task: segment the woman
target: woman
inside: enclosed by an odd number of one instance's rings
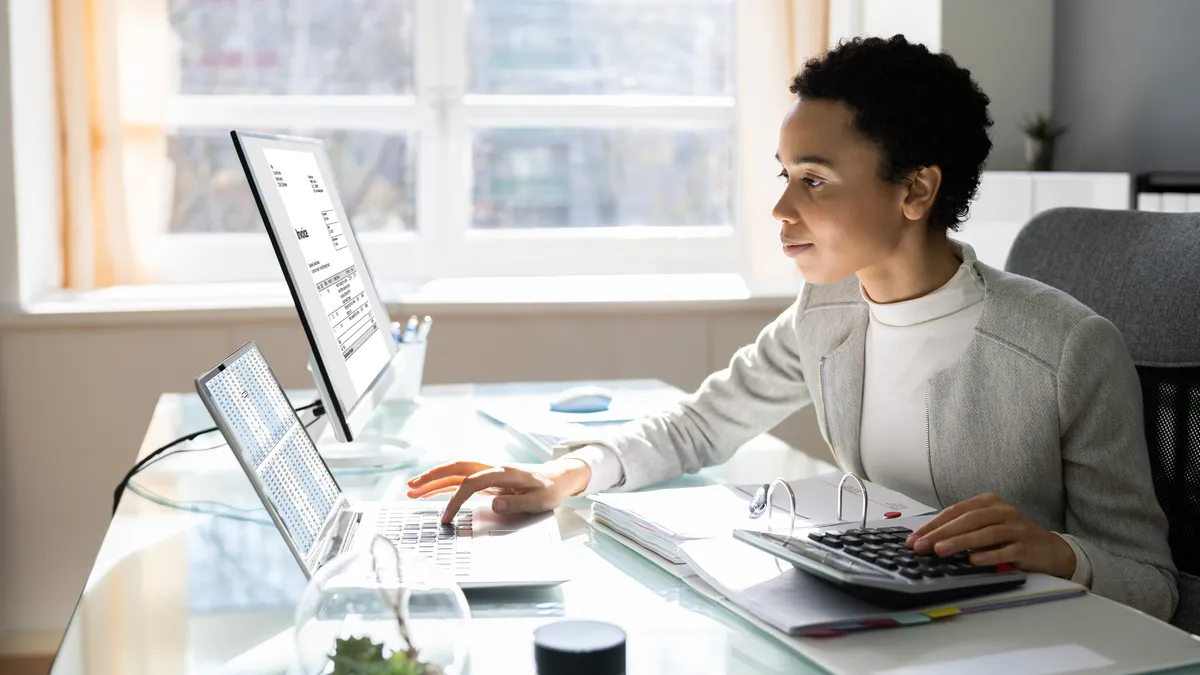
[[[966,215],[990,147],[988,97],[955,61],[898,37],[854,39],[807,63],[790,85],[797,98],[783,120],[777,149],[785,188],[772,216],[781,223],[781,243],[807,280],[796,302],[674,410],[624,426],[619,434],[568,446],[569,453],[543,465],[494,467],[466,461],[437,467],[409,482],[413,498],[452,492],[447,518],[474,492],[490,491],[497,512],[535,512],[555,508],[565,497],[609,489],[634,489],[725,461],[737,448],[805,404],[816,404],[821,430],[841,468],[944,509],[907,542],[919,553],[951,554],[970,550],[973,565],[1007,564],[1084,583],[1094,591],[1167,620],[1178,597],[1164,516],[1155,499],[1144,438],[1139,385],[1130,357],[1115,327],[1061,291],[978,263],[971,249],[947,238]]]

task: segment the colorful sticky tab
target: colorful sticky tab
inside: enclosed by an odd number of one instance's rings
[[[917,625],[931,622],[932,621],[931,617],[918,613],[913,614],[903,614],[892,617],[898,624],[906,626],[909,625]]]
[[[932,619],[938,619],[958,614],[961,611],[956,607],[943,607],[923,611],[922,613]]]

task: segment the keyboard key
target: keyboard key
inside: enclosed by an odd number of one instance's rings
[[[896,563],[893,559],[886,557],[879,557],[875,562],[875,564],[885,569],[890,570],[894,570],[898,567]]]
[[[899,570],[900,575],[909,579],[916,580],[923,578],[922,573],[916,570],[908,568]]]
[[[846,544],[851,545],[855,545],[860,544],[864,542],[864,538],[860,538],[859,536],[852,534],[846,534],[841,537],[841,541]]]
[[[908,528],[896,526],[897,527],[889,527],[880,529],[881,532],[885,532],[893,534],[902,535],[906,537],[914,531]]]
[[[878,559],[878,554],[875,552],[865,550],[856,555],[857,557],[868,562],[873,562]]]
[[[863,546],[865,550],[881,553],[888,549],[884,545],[876,544],[867,544]]]

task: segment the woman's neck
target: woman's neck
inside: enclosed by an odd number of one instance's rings
[[[954,247],[944,232],[927,232],[920,236],[902,240],[889,256],[876,265],[858,271],[857,275],[868,298],[879,304],[896,303],[924,296],[945,285],[956,273],[961,264]]]

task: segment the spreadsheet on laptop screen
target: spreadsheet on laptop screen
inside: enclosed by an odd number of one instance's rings
[[[212,400],[234,438],[228,439],[234,451],[240,453],[300,551],[307,556],[339,498],[340,490],[318,453],[307,431],[300,422],[257,348],[252,347],[205,383]]]

